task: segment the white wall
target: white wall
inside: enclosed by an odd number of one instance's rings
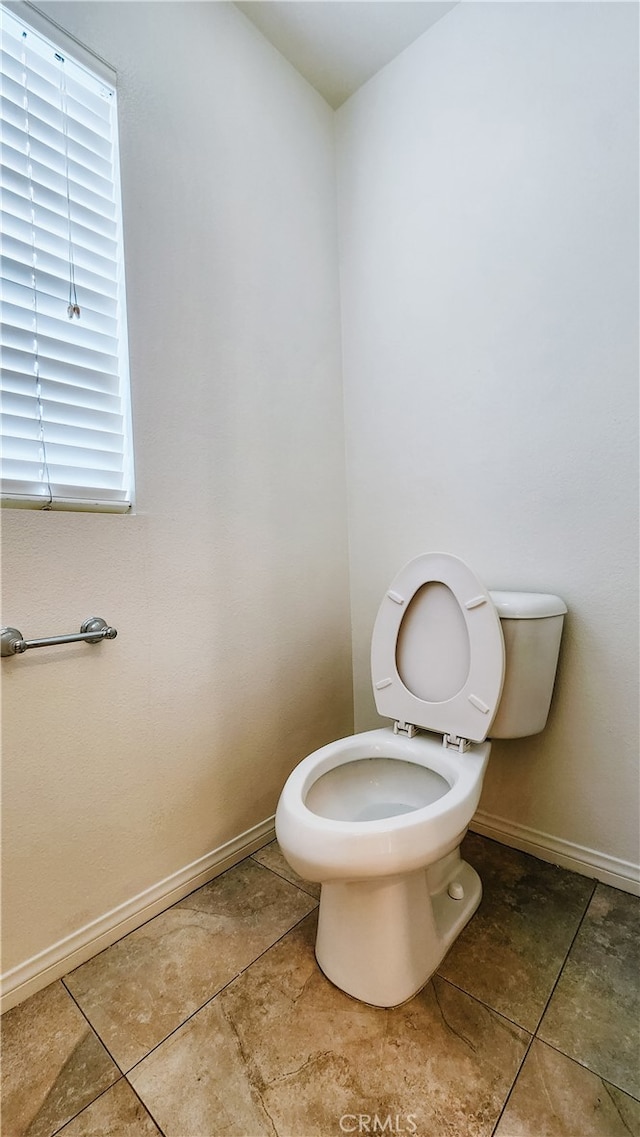
[[[624,874],[638,861],[637,626],[637,489],[638,133],[637,5],[626,4],[469,3],[458,6],[357,93],[337,114],[344,365],[357,730],[378,724],[369,686],[369,637],[381,595],[400,565],[419,552],[443,549],[465,557],[489,587],[558,592],[569,606],[555,701],[547,730],[535,739],[494,744],[479,816],[508,840],[538,843]]]
[[[4,746],[3,894],[6,911],[3,968],[15,985],[94,933],[77,931],[97,920],[108,932],[110,911],[202,859],[272,815],[285,777],[301,756],[352,728],[333,130],[332,111],[231,4],[50,3],[46,13],[119,71],[120,128],[138,500],[134,517],[3,511],[3,619],[29,636],[77,631],[83,619],[98,613],[119,629],[114,643],[44,650],[3,662]]]

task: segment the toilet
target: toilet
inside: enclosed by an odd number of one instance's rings
[[[341,739],[310,754],[293,770],[282,791],[276,814],[276,834],[284,857],[301,877],[322,884],[315,955],[322,971],[337,986],[356,999],[380,1007],[396,1006],[412,997],[424,986],[480,903],[482,888],[477,872],[461,858],[460,845],[478,805],[493,738],[520,738],[543,730],[549,713],[566,605],[558,596],[538,593],[488,591],[462,559],[447,553],[427,553],[414,558],[397,574],[382,600],[372,635],[371,672],[377,711],[394,724]]]

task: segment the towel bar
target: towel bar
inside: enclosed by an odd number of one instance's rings
[[[91,617],[83,622],[80,632],[68,635],[25,640],[20,631],[12,627],[4,627],[0,630],[1,656],[6,657],[21,654],[29,649],[72,643],[82,641],[94,644],[104,639],[114,639],[117,635],[117,630],[109,625],[100,617]]]

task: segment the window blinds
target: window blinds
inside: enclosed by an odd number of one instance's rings
[[[1,12],[2,68],[2,497],[4,503],[49,508],[127,510],[133,500],[117,153],[115,90],[3,8]]]

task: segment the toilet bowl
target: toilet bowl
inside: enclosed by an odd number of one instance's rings
[[[277,837],[287,860],[301,877],[322,883],[316,955],[320,968],[336,985],[363,1002],[391,1007],[408,999],[423,986],[480,902],[481,886],[477,873],[460,859],[459,846],[477,806],[490,748],[489,743],[475,745],[462,754],[446,749],[430,735],[404,736],[386,727],[343,739],[320,749],[300,763],[286,783],[277,809]]]
[[[353,997],[378,1006],[394,1006],[412,997],[428,980],[480,902],[482,890],[477,872],[460,857],[460,844],[478,805],[491,745],[487,739],[505,688],[510,694],[500,726],[500,737],[517,737],[513,730],[531,734],[544,727],[551,699],[565,605],[557,596],[505,592],[490,594],[464,562],[449,554],[431,553],[413,559],[395,578],[381,603],[372,638],[372,678],[378,712],[395,720],[393,725],[335,741],[309,755],[291,772],[282,792],[276,814],[276,834],[285,859],[302,878],[322,883],[315,957],[328,979]],[[538,628],[523,636],[514,631],[519,623],[535,620]],[[500,611],[512,626],[505,637]],[[516,689],[504,683],[513,669]]]

